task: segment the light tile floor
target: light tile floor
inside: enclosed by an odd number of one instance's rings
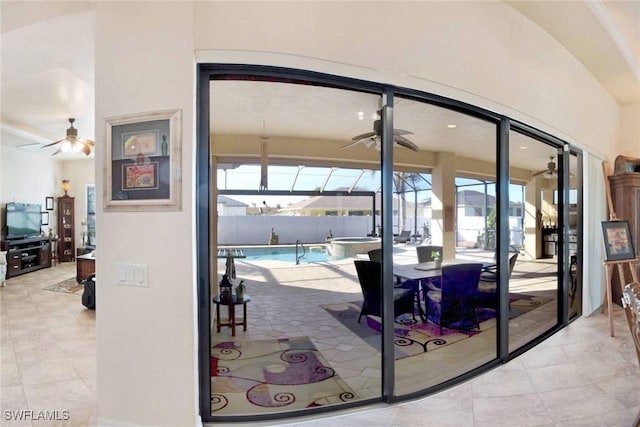
[[[423,399],[392,405],[379,404],[365,409],[355,409],[301,420],[233,425],[391,426],[628,426],[640,409],[640,372],[624,316],[616,316],[616,337],[609,337],[607,317],[600,314],[578,320],[528,353],[477,378],[455,387]],[[95,312],[85,309],[80,302],[80,294],[65,294],[43,290],[47,285],[57,283],[75,275],[75,263],[64,264],[13,278],[0,291],[1,375],[0,402],[3,426],[91,425],[99,406],[96,397]],[[30,410],[69,410],[70,421],[62,423],[7,421],[4,410]],[[256,315],[271,316],[270,325],[284,328],[305,313],[296,313],[285,319],[278,313],[260,312],[257,304],[251,307]],[[297,292],[295,286],[285,288],[275,298]],[[274,270],[263,270],[261,274],[274,278]],[[342,276],[340,269],[334,269],[336,276]],[[316,327],[318,331],[328,332],[326,328]],[[313,287],[314,280],[309,279],[309,287]],[[259,330],[249,329],[258,336]]]
[[[96,370],[95,311],[86,310],[80,303],[81,293],[69,294],[44,290],[47,286],[74,277],[76,273],[75,263],[64,263],[57,266],[18,276],[6,281],[6,287],[0,288],[1,392],[2,426],[31,426],[33,422],[8,420],[8,410],[59,411],[56,418],[71,418],[64,425],[84,426],[89,424],[96,410]],[[34,426],[60,425],[57,422],[33,421]]]

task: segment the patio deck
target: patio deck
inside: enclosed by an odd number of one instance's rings
[[[362,296],[353,261],[358,258],[366,260],[366,255],[358,255],[357,258],[297,265],[280,261],[254,261],[236,260],[237,278],[242,278],[252,299],[248,312],[248,331],[238,332],[235,338],[239,342],[307,336],[340,377],[362,398],[379,396],[381,386],[380,353],[373,347],[322,308],[323,305],[362,301]],[[409,393],[435,385],[464,373],[495,358],[496,336],[494,329],[433,351],[396,361],[396,390],[401,393]],[[510,292],[548,296],[552,301],[509,321],[510,350],[517,349],[556,324],[555,290],[557,285],[555,276],[556,262],[551,259],[517,262],[510,284]],[[404,264],[416,263],[415,245],[394,245],[394,262]],[[494,252],[471,249],[461,249],[455,258],[473,261],[492,261]],[[212,332],[212,343],[232,338],[226,327],[220,333]],[[220,261],[218,271],[224,271],[224,262]]]

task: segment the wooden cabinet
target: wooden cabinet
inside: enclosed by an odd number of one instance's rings
[[[63,196],[58,198],[58,232],[59,236],[58,245],[58,258],[59,262],[73,261],[75,258],[75,232],[74,228],[75,220],[74,207],[75,197]]]
[[[0,244],[0,250],[7,251],[7,267],[6,278],[8,278],[40,269],[51,267],[51,252],[50,239],[47,237],[37,237],[35,238],[2,241]]]
[[[612,198],[616,215],[619,219],[628,221],[636,255],[640,255],[640,173],[624,173],[617,175],[613,175],[609,177]],[[612,286],[612,293],[613,301],[620,305],[622,293],[622,289],[618,279],[618,275],[614,273],[614,278]]]

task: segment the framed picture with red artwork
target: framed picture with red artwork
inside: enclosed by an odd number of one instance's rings
[[[106,143],[107,165],[105,172],[105,211],[146,211],[181,210],[181,110],[169,110],[107,118],[107,139]]]
[[[613,261],[633,259],[636,258],[628,221],[621,220],[617,221],[602,221],[602,227],[606,254],[606,261]]]

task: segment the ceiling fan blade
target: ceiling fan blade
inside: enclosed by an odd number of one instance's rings
[[[357,140],[355,141],[350,143],[346,145],[341,147],[341,149],[343,149],[348,148],[363,142],[362,140]]]
[[[393,135],[408,135],[413,134],[413,132],[401,129],[394,129],[393,133],[395,134]]]
[[[78,138],[78,141],[82,144],[90,146],[94,146],[95,145],[94,141],[84,138]]]
[[[536,172],[533,175],[532,173],[532,177],[538,176],[544,174],[544,173],[548,173],[551,172],[547,169],[544,170]]]
[[[413,151],[419,151],[419,148],[411,141],[399,135],[395,135],[393,139],[398,144]]]
[[[62,151],[60,146],[52,155],[53,156],[54,156]]]
[[[352,141],[356,141],[368,138],[374,137],[378,134],[375,131],[373,132],[369,132],[359,135],[356,136],[352,138]]]
[[[64,141],[66,139],[61,139],[61,140],[54,142],[51,143],[43,146],[42,148],[43,148],[55,145],[60,143]]]

